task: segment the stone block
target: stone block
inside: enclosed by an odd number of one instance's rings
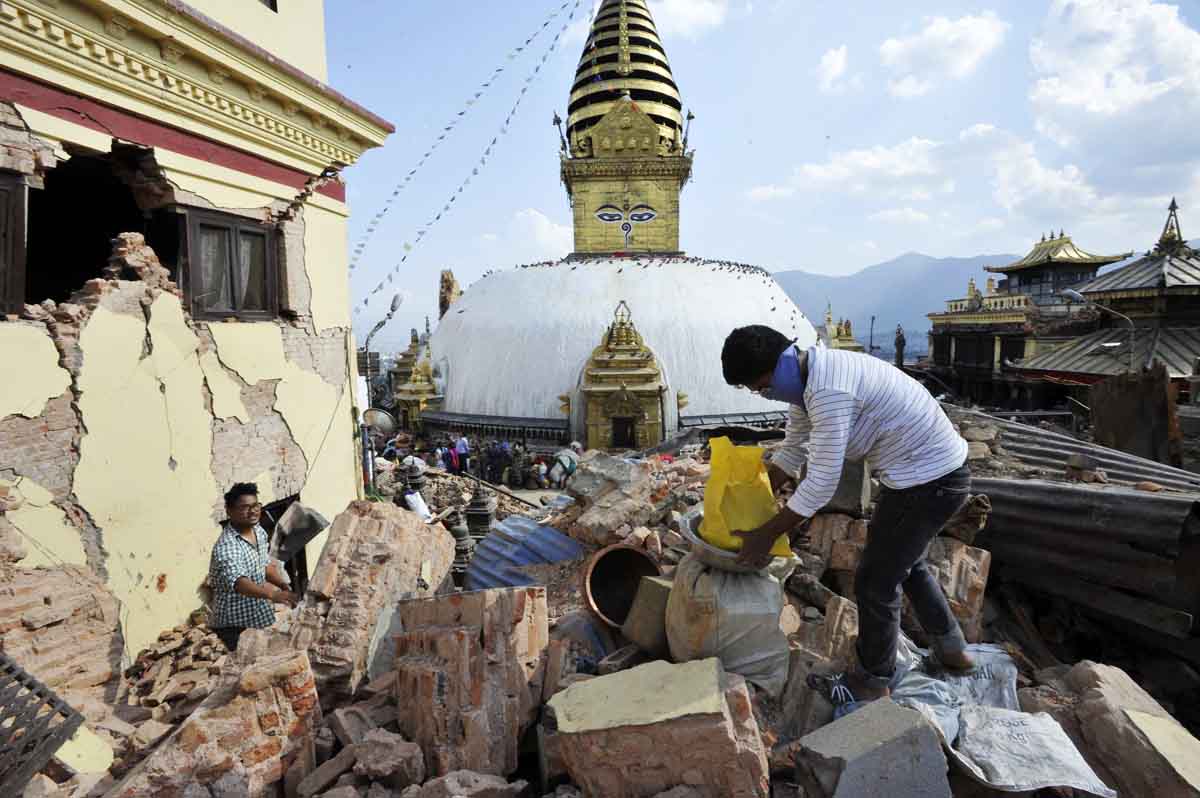
[[[633,464],[597,451],[585,453],[568,486],[568,492],[582,506],[582,511],[568,530],[569,535],[590,544],[603,546],[619,542],[618,529],[628,525],[631,529],[647,525],[654,517],[662,514],[651,499],[655,484],[650,464]]]
[[[927,563],[941,586],[953,613],[958,620],[968,641],[974,643],[981,641],[983,621],[983,605],[990,569],[991,555],[988,551],[970,546],[955,538],[937,537],[931,544],[926,556]]]
[[[396,638],[396,695],[400,733],[422,747],[430,776],[441,776],[459,769],[506,776],[516,770],[520,737],[534,723],[542,699],[545,659],[549,636],[545,587],[523,587],[477,591],[401,602],[397,609],[405,631]]]
[[[968,461],[980,461],[989,459],[991,456],[991,450],[986,443],[973,441],[968,443],[968,450],[967,457]]]
[[[1021,709],[1028,712],[1045,711],[1057,720],[1099,777],[1122,796],[1153,796],[1157,798],[1197,798],[1200,794],[1200,742],[1121,669],[1084,660],[1052,682],[1054,686],[1020,691]]]
[[[357,759],[357,751],[355,746],[349,746],[342,749],[338,754],[321,765],[307,775],[298,785],[297,794],[300,798],[310,798],[332,787],[340,778],[354,767]]]
[[[925,798],[951,798],[947,775],[947,764],[937,732],[918,712],[901,707],[888,699],[872,702],[858,710],[802,738],[797,758],[796,779],[809,798],[894,798],[898,796],[921,796]]]
[[[856,571],[865,549],[865,545],[847,540],[834,541],[828,567],[833,570],[842,571]]]
[[[190,795],[202,788],[214,795],[238,795],[253,798],[276,796],[288,765],[310,741],[319,709],[314,676],[305,652],[294,652],[265,658],[243,669],[235,660],[222,673],[215,690],[172,735],[107,793],[106,798],[138,798],[149,795]]]
[[[865,461],[845,460],[843,469],[835,495],[824,508],[822,512],[847,514],[855,518],[863,518],[871,502],[871,484],[868,467]]]
[[[986,425],[969,425],[964,427],[961,434],[964,439],[969,442],[979,442],[987,444],[991,444],[995,442],[999,439],[999,431],[997,427]]]
[[[605,657],[598,664],[598,675],[607,675],[631,668],[644,663],[647,657],[644,651],[635,643],[621,648]]]
[[[374,729],[356,747],[355,774],[398,790],[424,782],[425,766],[423,754],[419,746],[406,740],[401,736],[382,729]]]
[[[328,715],[326,723],[344,747],[360,743],[367,733],[378,726],[366,710],[358,706],[352,706],[337,709]]]
[[[723,672],[716,658],[676,665],[659,661],[573,685],[550,700],[559,750],[572,780],[588,795],[616,798],[649,798],[680,785],[695,787],[704,798],[766,798],[768,792],[767,759],[744,678]]]
[[[781,724],[775,731],[781,742],[786,743],[804,736],[832,722],[835,708],[820,692],[809,687],[807,683],[807,676],[818,668],[833,669],[831,663],[798,646],[793,646],[790,651],[789,678],[781,697]]]
[[[832,561],[834,547],[837,542],[844,541],[865,544],[868,536],[868,523],[845,514],[835,513],[821,513],[811,520],[808,531],[809,539],[806,549],[819,557],[821,562],[828,564]]]
[[[791,640],[820,659],[846,664],[855,662],[855,648],[858,632],[858,613],[856,604],[840,596],[835,595],[827,601],[824,617],[818,622],[804,622]]]
[[[401,794],[401,798],[519,798],[528,785],[525,781],[508,782],[497,776],[462,770],[458,770],[432,780],[419,787],[410,787]]]
[[[439,524],[427,525],[417,515],[392,504],[355,501],[335,519],[309,585],[305,604],[290,630],[292,647],[308,651],[324,707],[343,705],[363,685],[389,671],[394,656],[393,637],[399,629],[396,607],[401,600],[429,596],[450,586],[449,575],[454,556],[454,540],[448,531]]]

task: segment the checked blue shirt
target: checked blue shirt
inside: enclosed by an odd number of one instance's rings
[[[226,524],[213,550],[210,563],[209,580],[214,596],[209,626],[214,629],[227,627],[260,628],[271,626],[275,620],[274,608],[268,600],[241,595],[235,591],[234,585],[239,578],[246,577],[260,585],[266,582],[266,568],[269,562],[268,538],[261,526],[255,525],[256,545],[249,544],[231,525]]]

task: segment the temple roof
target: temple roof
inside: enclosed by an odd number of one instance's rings
[[[1128,258],[1132,253],[1125,253],[1117,255],[1097,255],[1087,252],[1076,245],[1069,236],[1060,231],[1056,238],[1052,232],[1049,237],[1043,237],[1025,257],[1004,266],[985,267],[985,271],[996,273],[1010,273],[1038,267],[1065,265],[1077,266],[1082,265],[1101,267]]]
[[[682,101],[665,52],[646,0],[604,0],[597,12],[580,60],[572,88],[568,110],[568,137],[571,142],[602,118],[625,93],[657,123],[663,136],[672,141],[681,141],[683,130]]]
[[[1200,289],[1200,252],[1189,246],[1182,236],[1177,213],[1179,207],[1173,198],[1168,211],[1168,217],[1159,240],[1153,250],[1147,252],[1145,256],[1127,265],[1104,274],[1080,289],[1084,294],[1104,294],[1135,291],[1178,289]]]

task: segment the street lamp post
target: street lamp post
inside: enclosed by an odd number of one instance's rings
[[[1070,303],[1074,303],[1088,305],[1122,319],[1129,324],[1129,344],[1128,369],[1129,373],[1135,373],[1134,356],[1135,330],[1134,322],[1127,316],[1112,309],[1089,300],[1079,292],[1073,289],[1065,289],[1059,294]]]

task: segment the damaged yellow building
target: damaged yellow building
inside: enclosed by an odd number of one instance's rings
[[[331,518],[358,494],[354,344],[349,313],[346,190],[337,173],[392,132],[390,124],[326,87],[323,0],[3,0],[0,4],[0,359],[5,372],[0,402],[0,552],[24,548],[23,567],[67,563],[87,566],[119,598],[127,652],[136,652],[194,608],[223,512],[221,495],[234,481],[257,481],[265,505],[298,499]],[[307,561],[314,564],[323,539],[309,543]]]

